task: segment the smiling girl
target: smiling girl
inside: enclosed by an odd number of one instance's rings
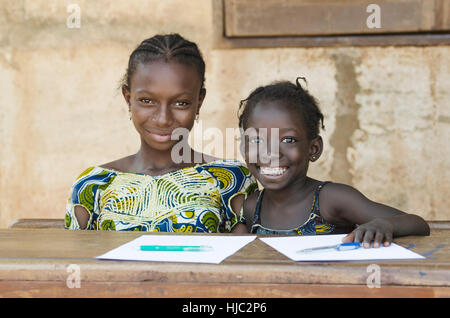
[[[88,168],[75,180],[66,206],[65,229],[121,230],[172,232],[228,232],[238,222],[233,209],[239,211],[244,196],[253,192],[257,186],[248,169],[236,160],[220,160],[198,153],[189,147],[182,147],[184,161],[174,160],[172,150],[177,142],[188,142],[173,136],[178,129],[191,130],[198,115],[206,93],[204,86],[205,76],[205,64],[196,44],[186,40],[177,34],[155,36],[142,42],[131,54],[122,90],[132,121],[141,141],[138,153],[101,165]],[[202,162],[195,164],[195,158],[202,158]]]
[[[349,233],[342,242],[362,242],[364,247],[385,245],[389,245],[394,237],[409,235],[429,235],[429,226],[422,218],[370,200],[353,187],[342,184],[316,180],[307,176],[309,165],[319,159],[323,149],[323,143],[318,131],[323,124],[323,116],[314,98],[302,87],[297,79],[296,84],[288,82],[280,82],[255,89],[248,98],[241,102],[242,111],[239,120],[239,125],[246,133],[242,141],[245,158],[249,170],[260,182],[264,189],[248,196],[241,211],[240,222],[244,224],[235,228],[234,232],[246,231],[259,234],[304,235],[333,234]],[[265,147],[255,146],[265,142]],[[278,143],[273,147],[272,142]]]

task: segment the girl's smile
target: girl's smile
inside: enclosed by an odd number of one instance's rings
[[[270,183],[280,183],[289,176],[290,171],[288,166],[280,167],[272,167],[255,165],[251,170],[262,184],[264,185]]]
[[[154,139],[157,142],[163,143],[168,142],[171,140],[172,131],[164,132],[151,131],[147,129],[144,128],[145,131],[149,134],[150,138]]]
[[[288,167],[269,167],[261,166],[259,167],[258,167],[260,174],[263,175],[267,178],[275,177],[275,178],[283,175],[288,169]]]
[[[269,184],[279,184],[283,182],[289,175],[289,167],[276,167],[260,166],[256,165],[256,173],[254,173],[252,169],[250,169],[265,187]]]

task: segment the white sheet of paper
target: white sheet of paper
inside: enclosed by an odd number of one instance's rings
[[[302,249],[335,245],[342,243],[342,238],[347,235],[344,234],[340,235],[328,235],[306,236],[285,237],[267,238],[260,238],[262,241],[294,261],[348,261],[371,260],[384,260],[407,259],[422,259],[426,258],[394,243],[387,247],[382,246],[378,248],[369,248],[367,249],[362,247],[354,250],[344,251],[324,251],[307,254],[298,253],[297,251]]]
[[[216,265],[229,256],[233,254],[256,238],[256,236],[235,236],[201,235],[143,235],[104,254],[96,257],[99,259],[122,260],[145,261],[170,262],[216,263]],[[203,245],[212,247],[212,251],[140,251],[140,245],[165,245],[188,246],[196,246]]]

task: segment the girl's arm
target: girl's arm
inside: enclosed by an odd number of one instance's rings
[[[240,214],[243,213],[242,208],[242,207],[244,203],[244,198],[245,198],[244,194],[242,194],[235,197],[231,200],[230,204],[238,219],[240,218]],[[245,224],[239,222],[232,228],[231,232],[235,234],[243,234],[248,233],[247,229],[245,225]]]
[[[430,231],[428,224],[420,217],[416,215],[406,213],[392,207],[372,201],[367,198],[357,190],[349,186],[341,184],[331,183],[323,188],[320,198],[320,203],[322,215],[325,219],[331,223],[348,223],[360,225],[356,229],[344,238],[342,242],[362,242],[364,247],[369,247],[373,241],[374,247],[378,247],[382,244],[388,246],[392,241],[393,237],[412,235],[429,235]]]
[[[250,233],[254,214],[255,213],[256,203],[259,191],[255,191],[255,192],[251,194],[243,201],[241,205],[239,205],[239,209],[237,209],[238,204],[236,201],[236,211],[240,211],[240,213],[235,213],[239,216],[242,212],[247,224],[239,223],[232,228],[232,233]],[[235,208],[233,205],[233,209]],[[241,208],[242,205],[242,210]]]
[[[86,229],[90,216],[89,211],[88,213],[87,209],[82,206],[75,206],[74,209],[74,213],[80,228],[82,230]]]
[[[238,223],[233,227],[231,232],[234,234],[248,234],[248,233],[247,229],[245,225],[241,223]]]

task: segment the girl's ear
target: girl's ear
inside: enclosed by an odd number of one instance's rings
[[[321,155],[323,150],[323,141],[321,136],[317,136],[317,137],[311,140],[310,145],[310,149],[309,158],[311,162],[315,162]]]
[[[131,98],[129,87],[126,85],[122,85],[122,93],[130,111],[130,96]]]
[[[199,110],[203,102],[206,95],[206,90],[207,89],[204,88],[200,89],[199,97],[199,101],[198,110]]]
[[[206,95],[206,90],[205,88],[201,88],[200,90],[198,104],[197,113],[197,117],[198,115],[203,102]]]

